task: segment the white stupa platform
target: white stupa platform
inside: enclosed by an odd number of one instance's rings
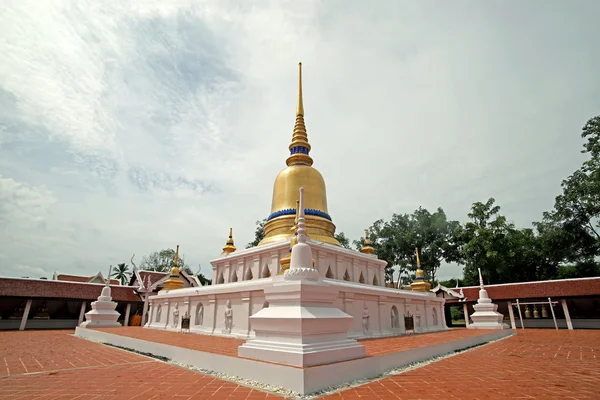
[[[479,270],[480,283],[479,298],[476,305],[473,306],[475,312],[470,317],[472,321],[468,326],[469,329],[508,329],[509,327],[507,324],[503,323],[503,315],[497,311],[498,306],[492,303],[484,286],[480,268]]]
[[[483,330],[452,329],[433,333],[371,339],[361,339],[357,342],[366,348],[366,357],[323,365],[303,368],[243,358],[238,353],[239,347],[245,343],[244,339],[199,334],[195,335],[161,330],[146,329],[142,327],[96,328],[92,329],[78,327],[75,334],[83,338],[170,359],[175,362],[241,379],[243,384],[252,386],[252,381],[286,389],[303,395],[312,393],[359,379],[376,378],[387,371],[506,337],[512,335],[512,330],[487,331]]]
[[[112,301],[111,292],[111,288],[107,285],[102,290],[101,294],[96,301],[91,303],[91,310],[85,314],[85,321],[80,326],[85,328],[100,327],[119,327],[122,325],[117,321],[120,315],[115,309],[118,303]]]

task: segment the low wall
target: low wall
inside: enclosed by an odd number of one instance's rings
[[[544,328],[548,328],[555,329],[555,327],[553,319],[547,319],[524,319],[523,322],[526,329],[530,328],[533,329]],[[571,321],[574,329],[600,329],[600,319],[572,319]],[[557,324],[559,329],[568,329],[568,327],[565,319],[557,319]],[[516,327],[520,329],[521,327],[520,319],[516,317],[515,321]],[[506,319],[504,322],[510,325],[510,320],[506,321]]]
[[[278,277],[195,288],[178,289],[151,296],[147,328],[175,331],[181,330],[182,319],[186,314],[190,319],[190,332],[246,338],[254,338],[250,317],[268,305],[263,291],[283,277]],[[414,323],[414,332],[430,332],[448,329],[445,323],[443,311],[444,299],[436,297],[432,294],[393,289],[363,284],[327,279],[322,280],[339,290],[335,305],[354,319],[347,336],[354,338],[382,337],[399,335],[407,332],[404,316],[411,315]],[[232,323],[231,331],[226,328],[226,314],[231,315]]]
[[[78,325],[78,320],[74,319],[51,319],[47,320],[37,319],[28,319],[26,323],[25,329],[73,329]],[[18,330],[22,321],[20,320],[0,320],[0,330]]]

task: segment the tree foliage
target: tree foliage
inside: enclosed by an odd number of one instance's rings
[[[421,207],[410,214],[394,214],[388,223],[381,220],[375,221],[369,230],[370,239],[373,243],[378,257],[388,262],[386,269],[386,281],[394,282],[394,272],[398,271],[398,280],[403,280],[403,284],[409,283],[417,268],[415,250],[419,249],[420,257],[426,278],[433,281],[440,266],[443,261],[449,262],[456,261],[458,257],[458,247],[455,241],[454,231],[461,225],[456,221],[448,221],[445,212],[439,207],[433,214]],[[362,238],[354,244],[359,249],[365,238]],[[407,275],[404,279],[399,279],[403,275]]]
[[[267,220],[266,218],[261,221],[256,221],[255,237],[254,240],[246,245],[246,248],[249,248],[257,246],[264,237],[265,234],[264,229],[264,225],[266,224]]]
[[[140,269],[159,272],[168,272],[175,264],[174,262],[176,253],[174,249],[163,249],[163,250],[154,252],[147,256],[144,256],[140,265]],[[193,275],[193,272],[189,266],[185,264],[184,258],[180,257],[178,259],[177,266],[180,270],[185,272],[189,275]]]
[[[116,268],[112,273],[112,277],[120,281],[121,285],[125,285],[129,279],[130,276],[129,269],[128,265],[124,263],[119,263]]]

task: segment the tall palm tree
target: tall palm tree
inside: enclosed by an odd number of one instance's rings
[[[121,284],[121,285],[125,285],[129,278],[129,269],[128,265],[124,263],[119,263],[121,264],[117,264],[117,266],[115,270],[112,275],[113,278],[120,280]]]

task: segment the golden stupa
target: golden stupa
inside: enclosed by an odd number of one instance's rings
[[[313,240],[339,246],[341,245],[334,237],[335,227],[328,213],[325,182],[319,171],[312,167],[313,161],[309,154],[311,149],[308,140],[304,117],[302,86],[302,64],[299,63],[298,97],[297,101],[296,120],[293,132],[292,140],[289,146],[290,156],[286,159],[287,168],[280,172],[276,178],[274,184],[271,212],[264,227],[265,235],[259,245],[270,243],[289,238],[294,235],[293,227],[296,214],[296,204],[300,187],[305,187],[304,202],[307,234]]]
[[[415,276],[415,280],[411,283],[411,287],[412,291],[425,292],[430,292],[431,284],[424,279],[424,272],[421,266],[419,255],[419,251],[417,247],[415,250],[417,264],[417,268]]]
[[[163,286],[163,290],[174,290],[182,288],[184,285],[184,283],[180,276],[180,271],[178,267],[178,262],[179,258],[178,257],[179,245],[176,246],[176,252],[174,260],[173,265],[170,271],[169,278],[165,281]]]

